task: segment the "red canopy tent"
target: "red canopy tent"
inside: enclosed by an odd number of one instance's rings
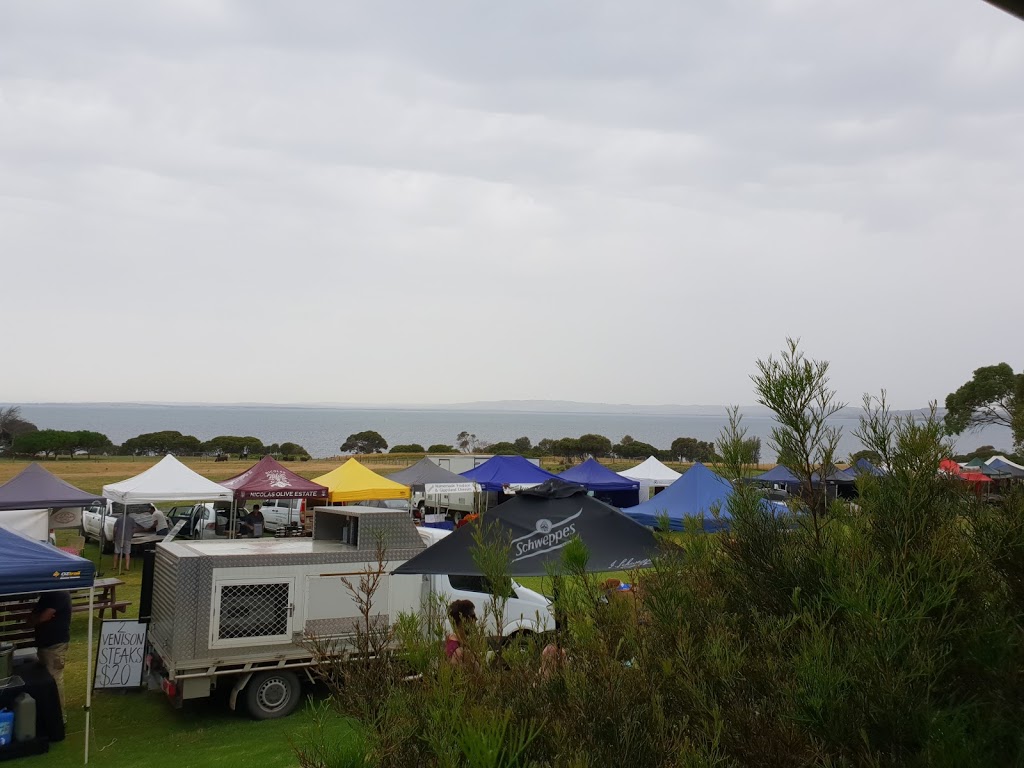
[[[976,472],[965,472],[959,464],[949,459],[945,459],[940,462],[939,469],[942,472],[967,482],[973,483],[976,489],[982,484],[991,482],[991,478],[983,474]]]
[[[328,498],[328,488],[302,477],[283,466],[271,456],[266,456],[243,473],[218,483],[234,492],[235,500],[243,502],[248,499],[283,498]]]

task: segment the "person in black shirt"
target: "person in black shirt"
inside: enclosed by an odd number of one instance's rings
[[[27,621],[35,630],[35,642],[39,660],[46,668],[57,684],[62,713],[65,712],[65,702],[63,678],[66,657],[69,647],[72,606],[70,592],[65,591],[43,592]],[[64,718],[66,723],[66,712]]]

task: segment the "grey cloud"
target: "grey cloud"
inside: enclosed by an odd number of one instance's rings
[[[9,399],[344,400],[419,402],[534,397],[645,403],[749,401],[752,361],[778,348],[785,334],[802,335],[812,354],[831,358],[845,399],[886,385],[899,405],[916,406],[957,386],[974,367],[1013,356],[1004,339],[979,333],[976,323],[1011,323],[1022,273],[1015,202],[1024,192],[1023,26],[978,1],[681,3],[309,3],[202,3],[7,4],[0,14],[0,250],[14,255],[5,276],[30,288],[9,298],[7,311],[27,321],[8,343]],[[439,349],[472,349],[479,359],[436,376],[407,376],[420,362],[392,352],[412,323],[432,329]],[[236,360],[273,360],[275,355],[318,362],[300,379],[253,375]],[[45,375],[44,358],[96,368],[96,360],[132,361],[130,375],[103,364],[96,376],[68,382]],[[89,322],[74,330],[39,308],[41,291],[51,307],[89,306]],[[202,376],[167,376],[184,367]]]

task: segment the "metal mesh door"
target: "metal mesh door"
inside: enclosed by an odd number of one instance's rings
[[[217,640],[279,636],[287,635],[290,606],[290,582],[222,585],[220,592]]]

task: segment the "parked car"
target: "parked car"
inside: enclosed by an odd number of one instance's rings
[[[250,503],[249,508],[255,503],[260,504],[260,509],[263,516],[265,529],[269,531],[275,531],[279,528],[294,525],[300,525],[304,523],[307,506],[307,500],[303,498],[294,499],[273,499],[255,500]]]
[[[185,525],[179,531],[175,538],[190,539],[210,539],[227,536],[230,517],[230,504],[226,502],[207,502],[198,504],[172,507],[168,514],[168,522],[172,529],[178,522],[185,521]],[[240,511],[235,512],[240,515]]]
[[[101,503],[96,503],[84,509],[82,513],[81,535],[100,543],[103,553],[113,552],[114,527],[116,516],[120,514],[122,505],[107,501],[105,506]],[[142,529],[147,529],[153,524],[152,506],[148,503],[143,504],[132,504],[127,506],[128,513]]]

